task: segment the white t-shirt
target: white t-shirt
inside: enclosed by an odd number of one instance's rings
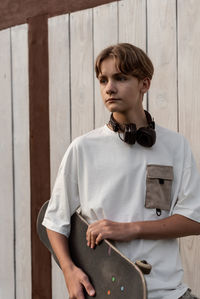
[[[50,229],[65,235],[68,237],[70,232],[70,217],[80,205],[82,214],[89,223],[102,219],[107,219],[119,222],[129,222],[162,219],[174,214],[180,214],[196,221],[200,222],[200,176],[187,140],[180,134],[155,124],[155,128],[157,137],[156,142],[151,148],[143,147],[137,143],[130,145],[120,140],[119,135],[105,125],[75,139],[68,148],[61,163],[48,208],[43,221],[43,225]],[[150,274],[145,276],[147,284],[149,299],[177,299],[186,291],[187,286],[181,283],[183,273],[179,253],[178,243],[176,239],[150,240],[139,239],[128,242],[114,242],[115,246],[132,261],[141,260],[146,260],[153,266]],[[161,215],[156,213],[156,208],[160,208],[160,202],[153,203],[153,208],[146,207],[147,187],[148,183],[151,191],[152,181],[155,187],[154,192],[160,198],[164,196],[168,208],[161,209]],[[162,190],[167,187],[167,190]]]

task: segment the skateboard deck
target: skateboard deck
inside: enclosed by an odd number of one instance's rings
[[[71,218],[71,230],[69,238],[69,244],[70,252],[73,262],[85,272],[88,276],[95,289],[96,293],[95,298],[101,299],[108,298],[118,299],[122,298],[127,299],[147,299],[147,290],[144,276],[139,267],[124,256],[108,240],[104,240],[97,246],[93,249],[87,246],[86,235],[88,224],[82,216],[76,211]],[[46,229],[42,224],[45,212],[48,205],[48,200],[42,207],[38,215],[37,224],[37,231],[40,239],[52,254],[58,266],[60,266],[56,256],[55,255],[47,236]],[[93,298],[88,295],[85,290],[85,298]],[[147,268],[148,270],[148,263]]]

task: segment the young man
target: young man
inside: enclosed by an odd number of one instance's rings
[[[97,77],[100,83],[101,95],[106,108],[111,112],[111,118],[108,124],[103,126],[75,139],[68,148],[61,164],[51,198],[43,223],[47,228],[48,235],[53,248],[59,260],[71,298],[84,299],[83,287],[91,296],[95,294],[95,290],[82,270],[76,267],[70,257],[67,238],[70,233],[70,217],[80,205],[82,214],[90,224],[86,236],[88,246],[92,248],[105,238],[113,240],[115,246],[132,261],[146,259],[152,266],[152,272],[146,277],[149,299],[164,299],[195,298],[181,281],[183,272],[180,260],[178,243],[176,238],[183,236],[200,234],[200,177],[189,144],[182,135],[155,124],[148,112],[144,111],[142,104],[144,94],[149,90],[154,69],[151,61],[142,50],[130,44],[116,44],[105,49],[97,56],[95,68]]]

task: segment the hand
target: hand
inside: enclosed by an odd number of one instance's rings
[[[66,268],[68,269],[64,270],[63,271],[66,283],[68,290],[69,295],[69,299],[82,299],[86,298],[84,296],[83,288],[85,288],[87,292],[90,296],[94,296],[95,295],[95,291],[92,285],[89,280],[88,276],[79,268],[74,265],[72,268],[73,269]]]
[[[134,234],[133,227],[134,223],[126,223],[114,222],[109,220],[103,219],[105,220],[100,220],[93,223],[89,225],[86,234],[87,245],[93,248],[97,245],[104,239],[109,239],[117,241],[125,242],[129,241],[135,237],[137,236],[135,235]]]

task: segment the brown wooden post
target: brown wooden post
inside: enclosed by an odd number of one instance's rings
[[[50,255],[40,241],[36,232],[36,221],[39,210],[44,202],[50,198],[50,165],[49,132],[49,84],[48,75],[49,71],[48,62],[48,33],[47,18],[46,14],[41,16],[33,17],[28,20],[29,28],[29,34],[28,38],[29,46],[29,89],[30,111],[30,158],[31,180],[31,237],[32,259],[32,299],[51,299],[51,260]]]

